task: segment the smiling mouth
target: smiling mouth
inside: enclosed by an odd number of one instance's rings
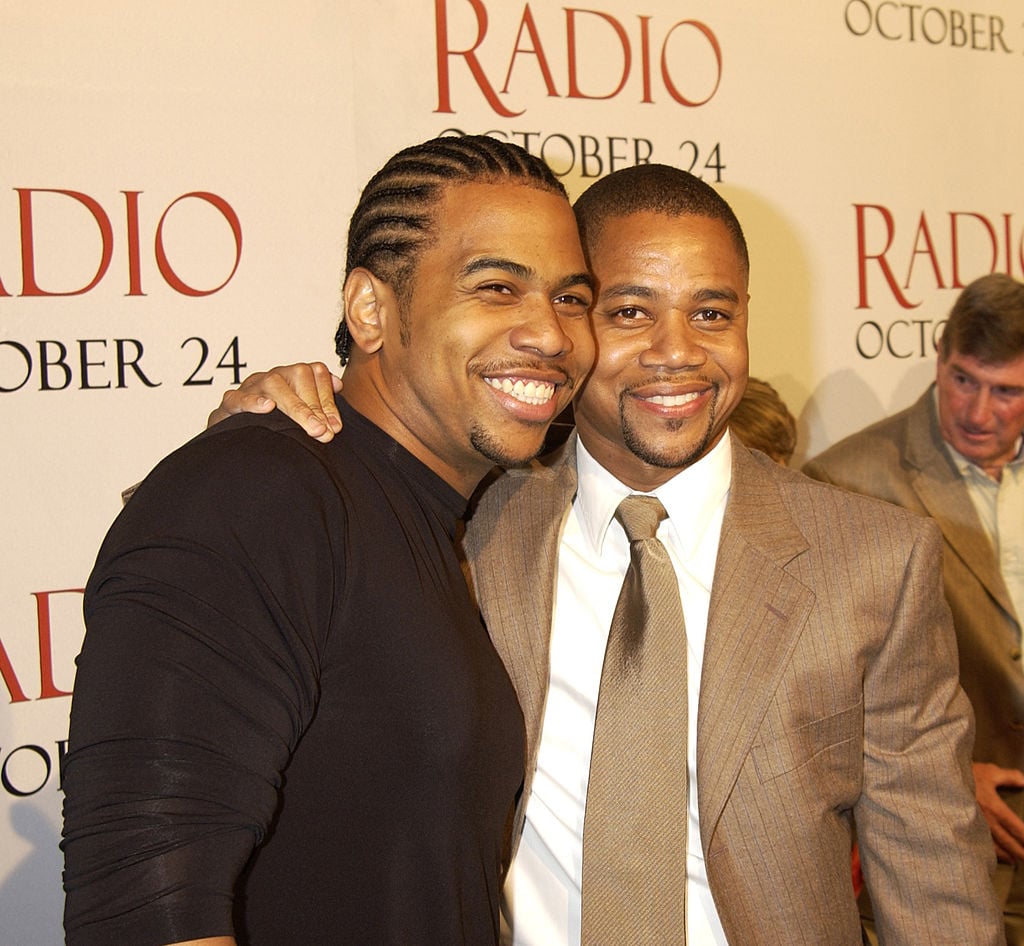
[[[484,381],[494,389],[526,404],[533,405],[542,405],[547,403],[554,397],[555,385],[549,382],[518,379],[484,377]]]
[[[644,401],[662,406],[671,407],[677,407],[692,402],[701,396],[701,392],[690,392],[690,393],[678,395],[654,395],[640,398]]]

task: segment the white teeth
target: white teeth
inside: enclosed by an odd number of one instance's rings
[[[511,396],[522,402],[533,405],[545,404],[553,397],[555,389],[553,384],[546,382],[524,381],[520,378],[514,382],[510,379],[485,378],[486,383],[495,389]]]
[[[681,406],[698,398],[699,394],[697,391],[682,395],[673,395],[669,396],[657,395],[644,399],[659,405],[672,407]]]

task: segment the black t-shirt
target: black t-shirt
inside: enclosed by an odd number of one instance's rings
[[[315,943],[477,945],[496,941],[502,844],[523,769],[523,724],[514,691],[474,608],[453,549],[454,529],[466,503],[455,491],[375,426],[340,402],[345,429],[331,444],[320,445],[279,416],[233,418],[172,454],[143,483],[107,535],[85,595],[87,630],[76,681],[65,775],[66,930],[71,946],[124,942],[157,944],[230,933],[251,946]]]

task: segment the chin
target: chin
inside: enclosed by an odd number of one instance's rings
[[[519,442],[514,444],[506,442],[489,431],[474,429],[471,433],[471,442],[476,451],[485,457],[492,463],[503,468],[518,468],[526,466],[541,453],[545,441],[541,435],[534,441],[525,443]]]
[[[632,426],[623,426],[623,437],[625,445],[633,455],[651,466],[667,469],[682,469],[694,463],[710,450],[713,440],[712,432],[708,430],[703,438],[673,443],[663,430],[659,435],[647,437],[640,434]]]

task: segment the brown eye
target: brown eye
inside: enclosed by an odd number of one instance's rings
[[[584,314],[590,307],[590,300],[573,294],[563,294],[553,299],[553,304],[562,308],[573,308],[581,310]]]
[[[709,323],[728,319],[727,315],[719,310],[709,309],[702,309],[695,313],[695,318],[699,321]]]

